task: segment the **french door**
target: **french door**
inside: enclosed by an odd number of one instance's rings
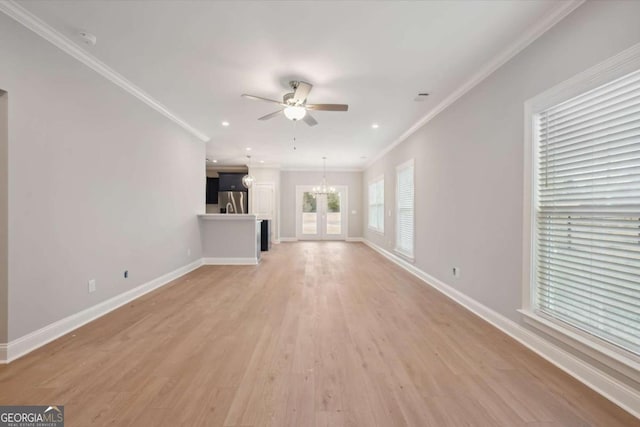
[[[347,233],[347,186],[335,186],[336,193],[325,195],[314,195],[312,191],[313,186],[296,186],[296,214],[297,238],[300,240],[345,240]]]

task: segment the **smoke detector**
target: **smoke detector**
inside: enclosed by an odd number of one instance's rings
[[[79,34],[80,37],[85,44],[89,46],[95,46],[97,42],[97,38],[95,35],[85,31],[80,31]]]

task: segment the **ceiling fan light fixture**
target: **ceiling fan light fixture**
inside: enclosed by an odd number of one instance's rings
[[[301,120],[311,127],[319,124],[312,115],[307,113],[307,111],[337,111],[344,112],[348,111],[348,104],[307,104],[308,96],[313,86],[310,83],[301,81],[290,81],[289,84],[293,92],[287,93],[283,96],[282,101],[270,99],[259,96],[244,94],[240,95],[244,98],[276,104],[283,108],[258,118],[259,120],[263,121],[284,115],[288,120],[297,121]]]
[[[298,106],[289,106],[284,109],[284,115],[290,120],[299,120],[303,118],[306,114],[306,110],[304,107]]]

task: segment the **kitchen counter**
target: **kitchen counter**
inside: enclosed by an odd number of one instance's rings
[[[202,220],[226,220],[237,221],[241,220],[252,221],[250,220],[257,221],[257,215],[253,214],[199,214],[198,217]]]
[[[261,220],[258,220],[256,215],[250,214],[198,214],[204,263],[211,265],[255,265],[259,263],[261,251],[260,242],[261,238],[260,231]]]

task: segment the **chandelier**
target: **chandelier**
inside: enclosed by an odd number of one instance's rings
[[[250,174],[249,170],[251,167],[251,156],[247,154],[248,161],[247,168],[248,166],[248,171],[246,175],[242,177],[242,183],[245,188],[249,189],[252,185],[254,181],[254,177]]]
[[[315,196],[332,194],[336,193],[335,187],[329,186],[327,185],[326,176],[326,157],[323,157],[323,176],[322,180],[321,185],[312,187],[312,194]]]

